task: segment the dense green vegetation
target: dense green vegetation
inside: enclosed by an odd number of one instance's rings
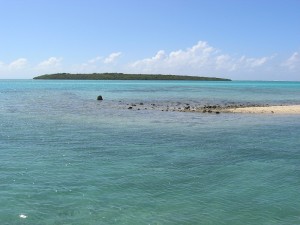
[[[59,79],[80,80],[192,80],[213,81],[230,81],[230,79],[226,79],[213,77],[205,77],[191,76],[173,75],[151,74],[134,74],[112,73],[104,73],[82,74],[76,74],[62,73],[59,73],[55,74],[48,74],[35,77],[32,79]]]

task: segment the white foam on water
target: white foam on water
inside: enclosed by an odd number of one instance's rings
[[[27,217],[28,216],[24,214],[20,214],[19,217],[23,219],[26,219]]]

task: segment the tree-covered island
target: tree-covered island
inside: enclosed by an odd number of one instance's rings
[[[182,75],[173,75],[151,74],[136,74],[114,73],[103,73],[81,74],[59,73],[55,73],[57,74],[48,74],[35,77],[32,79],[51,79],[72,80],[188,80],[209,81],[231,81],[230,79],[211,77],[190,76]]]

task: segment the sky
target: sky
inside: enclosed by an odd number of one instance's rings
[[[300,0],[141,0],[0,0],[0,79],[30,79],[38,75],[56,73],[95,73],[110,72],[172,74],[220,77],[229,78],[235,80],[283,80],[300,81]]]

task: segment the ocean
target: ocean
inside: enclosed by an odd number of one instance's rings
[[[291,225],[300,224],[300,115],[234,114],[227,113],[213,114],[191,112],[163,111],[151,106],[155,104],[160,106],[182,104],[268,104],[273,105],[300,104],[300,82],[267,82],[245,81],[220,82],[186,81],[92,81],[48,80],[0,80],[0,225],[66,224],[99,225],[121,224],[126,225],[194,224],[213,225]],[[103,95],[104,101],[96,101],[98,95]],[[131,104],[137,104],[136,108],[128,109]]]

